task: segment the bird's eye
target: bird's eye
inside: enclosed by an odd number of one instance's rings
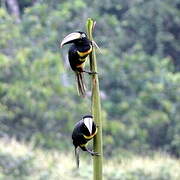
[[[80,36],[83,38],[87,37],[86,36],[84,33]]]

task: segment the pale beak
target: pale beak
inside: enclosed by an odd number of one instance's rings
[[[90,133],[90,136],[92,134],[92,130],[93,122],[92,118],[84,118],[84,123],[85,125],[88,129]]]
[[[71,33],[65,37],[62,41],[60,46],[63,47],[63,45],[70,43],[77,39],[80,39],[81,38],[81,34],[77,32],[72,32],[74,33]]]

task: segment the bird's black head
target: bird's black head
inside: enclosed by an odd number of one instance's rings
[[[69,34],[63,39],[61,43],[61,47],[62,47],[67,44],[72,43],[79,44],[83,43],[87,41],[89,42],[89,41],[85,32],[77,31],[78,32],[74,32]]]
[[[87,115],[83,116],[83,119],[88,118],[94,119],[93,118],[93,116],[91,115]]]

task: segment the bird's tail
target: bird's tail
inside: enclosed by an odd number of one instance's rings
[[[84,76],[82,72],[75,72],[76,74],[77,87],[78,93],[80,96],[85,97],[86,93],[86,89]]]
[[[77,168],[79,168],[79,150],[76,146],[75,148],[75,155]]]

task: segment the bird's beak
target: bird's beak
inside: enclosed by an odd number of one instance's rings
[[[65,37],[62,41],[60,46],[62,47],[66,44],[73,42],[73,41],[81,38],[81,34],[77,32],[72,32],[74,33],[71,33]]]
[[[93,122],[92,118],[84,118],[84,123],[85,125],[88,129],[90,133],[90,136],[92,134],[92,130]]]

